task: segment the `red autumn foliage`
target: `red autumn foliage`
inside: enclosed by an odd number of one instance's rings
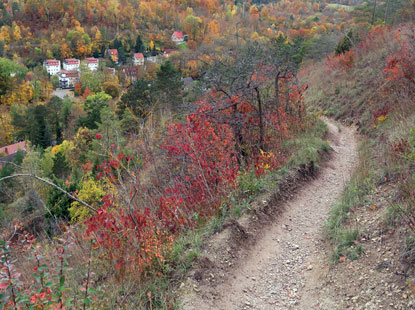
[[[325,63],[327,68],[328,68],[329,72],[332,72],[337,70],[346,71],[353,67],[357,55],[355,50],[350,50],[346,52],[333,57],[327,56]]]
[[[387,57],[387,64],[384,70],[386,74],[386,79],[393,81],[401,81],[409,84],[413,86],[415,82],[415,28],[411,27],[412,28],[400,28],[396,31],[395,36],[396,39],[399,44],[399,50],[391,56]]]
[[[162,266],[169,254],[172,244],[181,231],[194,227],[206,218],[217,213],[222,203],[237,184],[237,177],[240,167],[237,157],[238,147],[242,148],[248,167],[253,167],[258,177],[280,166],[286,158],[279,150],[282,140],[290,136],[290,131],[298,129],[303,109],[302,104],[304,87],[292,86],[289,91],[289,101],[299,108],[295,116],[287,114],[282,107],[277,111],[271,110],[264,114],[266,151],[258,149],[259,133],[258,128],[259,120],[256,106],[237,96],[227,97],[214,92],[209,93],[197,103],[197,110],[187,116],[183,122],[167,123],[166,128],[166,135],[161,146],[164,156],[163,178],[146,188],[131,181],[128,187],[129,202],[117,197],[117,193],[105,195],[103,205],[95,215],[85,221],[87,233],[106,254],[107,258],[122,277],[127,270],[141,276],[145,276],[157,270],[156,266]],[[97,179],[103,178],[117,186],[129,175],[134,175],[133,166],[134,156],[125,155],[116,144],[110,147],[111,154],[102,164],[97,166]],[[141,155],[145,162],[152,162],[151,156],[145,154]]]

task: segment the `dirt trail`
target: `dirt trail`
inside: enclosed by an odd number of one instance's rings
[[[308,182],[299,190],[293,198],[285,203],[285,211],[257,237],[254,244],[246,252],[224,276],[224,280],[219,283],[213,288],[206,284],[198,286],[194,285],[194,289],[184,288],[187,292],[183,298],[182,308],[188,310],[221,309],[225,310],[246,309],[343,309],[333,300],[317,300],[318,293],[316,289],[322,281],[329,266],[329,262],[319,259],[323,240],[323,226],[333,203],[341,194],[345,185],[348,181],[357,159],[355,130],[345,127],[338,128],[332,121],[326,121],[329,127],[331,146],[334,150],[333,154],[315,179]]]

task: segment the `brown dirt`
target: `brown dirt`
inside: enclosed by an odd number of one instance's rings
[[[198,266],[181,286],[180,291],[183,310],[221,309],[344,309],[338,302],[337,296],[327,290],[323,297],[316,288],[320,288],[329,273],[334,268],[330,265],[325,249],[323,227],[333,202],[338,199],[350,177],[357,158],[355,130],[342,126],[340,131],[332,121],[327,121],[329,127],[331,147],[334,151],[315,177],[313,167],[305,167],[291,176],[279,192],[261,198],[258,206],[252,206],[252,211],[239,220],[225,224],[226,229],[207,243]],[[321,301],[324,298],[324,308]]]

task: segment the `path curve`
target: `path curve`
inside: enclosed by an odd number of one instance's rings
[[[216,294],[210,299],[202,287],[183,301],[182,309],[189,310],[219,309],[223,310],[250,309],[272,310],[283,309],[321,309],[321,301],[317,300],[315,289],[322,280],[329,265],[329,261],[321,261],[319,253],[324,238],[323,227],[333,203],[338,199],[349,180],[357,159],[357,144],[355,131],[350,128],[338,125],[330,120],[326,120],[329,130],[330,144],[334,151],[328,162],[321,170],[317,178],[304,185],[296,194],[294,198],[285,203],[285,210],[269,228],[265,230],[262,236],[249,251],[244,260],[228,273],[224,282],[214,288]],[[325,309],[337,309],[339,305],[334,301],[324,300]]]

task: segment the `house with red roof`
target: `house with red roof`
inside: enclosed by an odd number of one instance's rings
[[[140,65],[144,65],[144,57],[143,53],[134,53],[133,58],[133,63],[135,66]]]
[[[77,70],[72,70],[70,71],[66,70],[62,70],[59,74],[59,84],[60,88],[65,89],[74,88],[76,83],[79,82],[79,71]]]
[[[2,166],[2,161],[4,162],[13,161],[13,159],[16,154],[19,150],[24,151],[26,151],[26,142],[24,141],[22,141],[11,145],[5,146],[0,148],[0,169]]]
[[[63,70],[69,71],[78,70],[79,70],[80,66],[80,60],[78,59],[71,58],[69,59],[65,59],[63,63]]]
[[[44,66],[49,75],[55,75],[59,73],[61,69],[61,65],[60,60],[52,59],[48,59],[43,62],[43,68]]]
[[[98,70],[99,62],[98,58],[90,57],[89,58],[85,58],[84,61],[90,71],[96,71]]]
[[[180,44],[185,42],[185,37],[182,31],[175,31],[172,35],[172,41],[177,44]]]

